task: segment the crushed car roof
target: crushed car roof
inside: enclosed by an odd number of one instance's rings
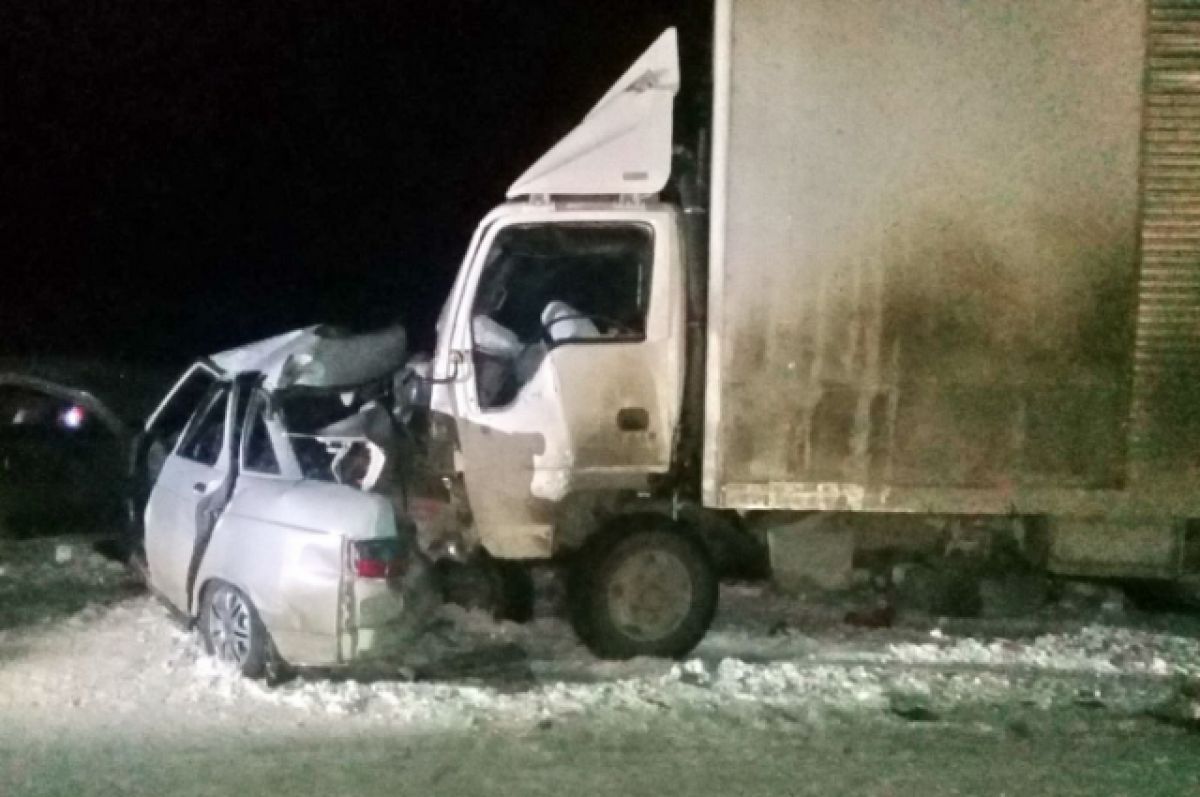
[[[269,391],[291,387],[334,388],[358,385],[388,376],[404,366],[407,351],[405,330],[399,325],[372,332],[355,335],[330,326],[315,326],[305,327],[211,355],[208,360],[226,375],[256,372],[263,374],[265,386]]]

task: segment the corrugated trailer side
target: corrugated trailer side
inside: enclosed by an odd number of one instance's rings
[[[1154,0],[1150,6],[1142,169],[1142,241],[1134,363],[1134,389],[1131,418],[1130,478],[1134,487],[1164,496],[1198,493],[1200,470],[1200,1]]]

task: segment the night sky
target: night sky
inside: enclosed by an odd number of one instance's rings
[[[355,3],[244,3],[30,1],[0,5],[0,46],[7,83],[0,94],[0,354],[46,354],[176,361],[321,320],[367,328],[400,319],[419,345],[429,346],[432,324],[475,226],[514,178],[575,123],[662,29],[673,23],[681,28],[686,88],[689,57],[708,45],[710,7],[708,0],[565,2],[503,0]]]

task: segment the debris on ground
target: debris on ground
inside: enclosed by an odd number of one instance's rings
[[[760,584],[727,584],[713,631],[686,660],[601,661],[588,654],[562,618],[542,612],[528,623],[495,622],[487,613],[446,606],[435,629],[398,662],[353,672],[301,671],[276,684],[247,680],[207,655],[197,635],[175,624],[162,607],[82,542],[60,540],[74,549],[69,563],[55,564],[54,545],[0,549],[8,576],[0,582],[4,598],[52,590],[57,607],[42,613],[1,604],[8,625],[0,630],[0,717],[38,739],[86,738],[176,739],[190,752],[195,739],[225,739],[252,751],[302,735],[312,741],[294,749],[345,751],[350,739],[382,738],[403,748],[405,739],[424,738],[469,746],[482,737],[553,746],[568,733],[616,739],[619,747],[635,737],[705,740],[717,745],[776,739],[834,740],[852,756],[896,732],[953,741],[963,750],[1036,741],[1039,751],[1061,739],[1059,755],[1073,755],[1083,737],[1122,751],[1153,732],[1156,754],[1180,762],[1169,734],[1186,735],[1200,723],[1200,622],[1181,616],[1107,612],[1093,601],[1083,614],[1066,615],[1061,608],[1018,619],[946,618],[898,614],[889,626],[861,627],[843,621],[871,596],[859,592],[825,594],[803,602]],[[904,750],[912,768],[936,770],[941,748],[898,737],[887,760]],[[16,738],[0,746],[0,787],[7,753],[24,755]]]

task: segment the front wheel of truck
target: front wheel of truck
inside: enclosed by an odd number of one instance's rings
[[[591,538],[576,555],[570,575],[569,596],[572,623],[578,635],[591,651],[602,658],[623,659],[639,656],[680,657],[691,651],[706,634],[715,613],[718,597],[718,575],[707,551],[699,541],[666,518],[642,517],[626,519],[618,526]]]

